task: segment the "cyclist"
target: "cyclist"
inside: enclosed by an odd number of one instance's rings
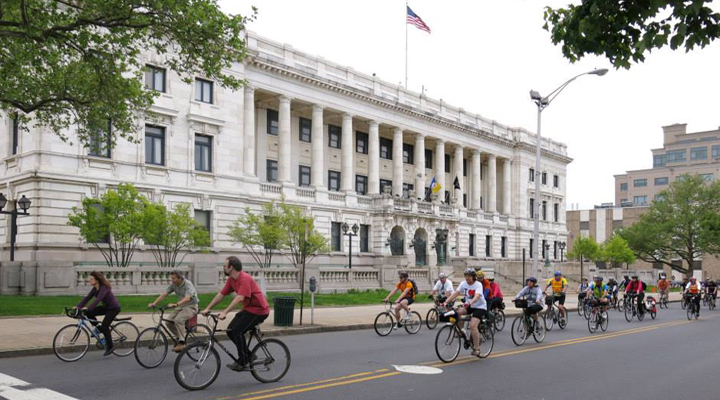
[[[485,299],[489,298],[490,290],[490,282],[485,276],[485,272],[480,269],[476,269],[477,275],[477,279],[483,286],[484,290],[483,295]]]
[[[480,338],[478,326],[483,318],[487,318],[487,304],[483,292],[483,288],[482,284],[478,278],[477,272],[472,268],[467,268],[464,272],[465,280],[459,284],[456,291],[448,298],[447,303],[452,303],[461,293],[465,299],[464,305],[457,310],[457,323],[459,327],[461,323],[461,316],[466,315],[471,315],[470,328],[473,344],[473,348],[472,355],[477,356],[480,354]]]
[[[171,322],[166,323],[168,330],[178,338],[177,344],[172,350],[177,353],[181,351],[184,347],[184,340],[186,333],[186,325],[187,321],[197,316],[198,312],[198,301],[197,292],[191,281],[185,279],[181,271],[175,270],[170,272],[171,283],[164,293],[160,294],[157,299],[148,305],[149,308],[154,308],[170,294],[175,293],[180,300],[176,303],[171,303],[167,306],[174,310],[165,318]]]
[[[601,310],[606,311],[609,303],[610,294],[609,293],[609,286],[603,283],[603,276],[594,276],[594,282],[589,286],[588,291],[589,295],[593,297],[599,304],[601,308]]]
[[[625,293],[628,294],[635,293],[637,296],[637,312],[641,314],[644,313],[644,286],[643,282],[639,279],[637,275],[633,275],[630,283],[626,286]]]
[[[664,273],[660,275],[659,279],[660,278],[657,283],[657,285],[660,295],[660,299],[667,299],[669,295],[669,290],[670,284],[667,279],[666,275]]]
[[[488,296],[488,300],[489,310],[493,310],[498,308],[503,309],[503,296],[498,283],[496,283],[494,277],[488,279],[490,283],[490,292]]]
[[[445,302],[447,298],[453,294],[453,283],[448,279],[446,274],[441,272],[439,275],[439,278],[430,294],[432,296],[438,296],[438,301],[441,303]]]
[[[226,319],[228,313],[235,309],[239,304],[243,304],[243,310],[238,312],[228,326],[227,334],[236,346],[238,351],[238,358],[236,362],[227,365],[227,367],[235,371],[246,371],[251,369],[249,364],[248,347],[245,337],[245,333],[262,323],[269,316],[269,305],[259,286],[250,275],[243,271],[241,260],[234,256],[225,258],[223,269],[224,274],[228,277],[224,286],[201,313],[203,315],[208,315],[213,307],[218,304],[228,295],[235,291],[236,295],[229,305],[219,314],[218,319],[222,320]]]
[[[707,294],[715,301],[717,297],[717,288],[718,290],[717,282],[714,280],[710,279],[706,287],[707,289]]]
[[[691,277],[685,289],[685,293],[688,297],[695,304],[698,316],[699,316],[700,304],[700,294],[701,286],[695,277]]]
[[[623,277],[623,281],[620,282],[619,287],[620,290],[626,291],[627,286],[630,284],[630,279],[628,275],[624,275]]]
[[[113,353],[114,348],[111,335],[110,326],[121,310],[120,304],[115,297],[111,289],[111,285],[102,273],[93,270],[88,278],[88,284],[93,287],[86,297],[74,308],[79,309],[86,310],[86,315],[88,319],[92,320],[94,325],[98,324],[96,318],[99,315],[105,315],[102,323],[98,326],[98,330],[105,336],[106,348],[103,356],[107,356]],[[96,300],[87,307],[84,307],[93,296]],[[102,306],[98,304],[102,302]]]
[[[564,306],[565,298],[565,294],[567,290],[568,284],[567,280],[563,277],[561,271],[554,271],[554,278],[549,279],[543,293],[545,293],[548,288],[552,286],[554,301],[558,303],[558,307],[560,311],[560,315],[565,318],[565,310]]]
[[[530,315],[535,319],[536,329],[539,325],[538,313],[543,310],[543,292],[537,285],[537,279],[534,277],[530,277],[526,279],[526,285],[514,298],[515,301],[524,296],[528,302],[528,307],[523,311],[527,314]]]
[[[610,278],[608,284],[610,298],[612,302],[617,302],[618,300],[618,292],[619,290],[617,281],[613,278]]]
[[[589,285],[588,283],[588,279],[583,277],[581,282],[577,290],[578,294],[578,305],[581,306],[585,298],[586,298]]]
[[[405,271],[400,271],[399,276],[400,281],[396,286],[387,296],[384,300],[384,302],[388,302],[390,298],[397,292],[400,291],[401,293],[395,303],[396,305],[394,312],[396,319],[398,323],[394,325],[394,330],[402,327],[400,315],[400,311],[401,309],[405,310],[407,316],[410,312],[409,306],[415,301],[415,289],[412,282],[409,279],[409,274]]]

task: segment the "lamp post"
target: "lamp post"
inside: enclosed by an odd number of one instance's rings
[[[559,241],[558,246],[561,252],[561,262],[565,261],[564,260],[563,258],[565,247],[566,249],[566,242],[560,242]]]
[[[544,250],[545,250],[544,254],[545,256],[545,260],[544,264],[546,268],[549,268],[551,265],[549,259],[549,250],[550,246],[547,242],[544,246]]]
[[[343,234],[344,235],[349,237],[349,269],[353,268],[352,267],[352,238],[358,234],[359,227],[356,222],[352,227],[352,232],[349,232],[350,228],[346,221],[344,222],[341,228],[342,228]]]
[[[576,79],[584,75],[594,75],[601,76],[605,75],[608,71],[607,69],[598,69],[580,74],[572,78],[561,85],[548,95],[544,97],[534,90],[530,91],[531,100],[536,104],[538,109],[537,116],[536,153],[535,176],[533,177],[535,184],[534,224],[534,235],[533,235],[535,246],[539,245],[539,224],[541,195],[540,192],[540,178],[541,174],[540,170],[541,166],[540,162],[541,152],[541,119],[542,111],[549,106],[552,101],[572,82]],[[538,257],[533,258],[533,269],[540,275]]]
[[[9,211],[3,211],[8,202],[7,198],[0,192],[0,213],[10,215],[11,217],[11,233],[10,262],[14,261],[14,255],[17,231],[17,215],[30,215],[27,211],[32,203],[24,194],[20,200],[13,200],[13,209]],[[19,206],[22,211],[18,211],[18,206]]]

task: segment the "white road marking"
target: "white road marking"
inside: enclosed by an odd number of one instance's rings
[[[429,375],[434,374],[440,374],[444,371],[438,368],[426,366],[414,365],[392,365],[397,371],[406,373],[417,374]]]
[[[0,373],[0,398],[8,400],[78,400],[74,398],[45,388],[25,388],[31,384],[21,380],[5,374]]]
[[[0,373],[0,386],[23,386],[30,385],[26,382],[18,379],[8,375]]]

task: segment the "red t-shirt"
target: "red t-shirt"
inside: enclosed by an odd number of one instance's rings
[[[236,294],[244,297],[243,304],[243,310],[249,313],[257,315],[269,315],[269,306],[260,288],[251,276],[245,272],[241,271],[237,279],[230,277],[227,279],[226,283],[221,292],[225,296],[234,291]]]

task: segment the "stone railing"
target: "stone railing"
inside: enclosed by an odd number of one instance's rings
[[[315,199],[315,191],[314,189],[306,188],[297,188],[296,191],[297,196],[299,197],[311,199]]]
[[[508,222],[509,219],[508,216],[500,216],[499,219],[500,222]]]
[[[394,210],[410,211],[412,207],[411,201],[407,199],[395,198],[394,201]]]
[[[82,294],[91,289],[87,281],[91,271],[99,271],[106,277],[113,288],[113,291],[121,294],[154,293],[161,291],[166,288],[171,284],[170,270],[166,268],[161,268],[154,264],[132,264],[125,268],[110,268],[104,264],[82,264],[72,268],[75,279],[74,286],[76,294]],[[185,265],[176,268],[193,279],[190,266]],[[210,282],[214,288],[222,284],[217,281]],[[222,275],[222,269],[218,272]]]
[[[485,213],[484,215],[483,213],[483,218],[486,220],[493,221],[493,214],[489,213]]]
[[[357,201],[358,205],[366,207],[369,207],[373,205],[373,201],[372,197],[359,195],[357,197]]]
[[[418,202],[417,205],[418,212],[432,214],[433,212],[433,207],[431,203],[425,202]]]
[[[470,219],[477,219],[478,213],[474,211],[468,211],[467,213],[467,217]]]
[[[272,183],[268,183],[264,182],[260,184],[260,186],[261,192],[265,193],[281,195],[282,193],[282,189],[281,185]]]
[[[332,193],[328,193],[328,197],[330,201],[335,201],[344,202],[345,200],[345,194],[338,193],[334,193],[330,192]]]
[[[440,214],[440,215],[445,216],[452,216],[453,214],[453,207],[449,205],[446,205],[442,204],[439,206]]]

